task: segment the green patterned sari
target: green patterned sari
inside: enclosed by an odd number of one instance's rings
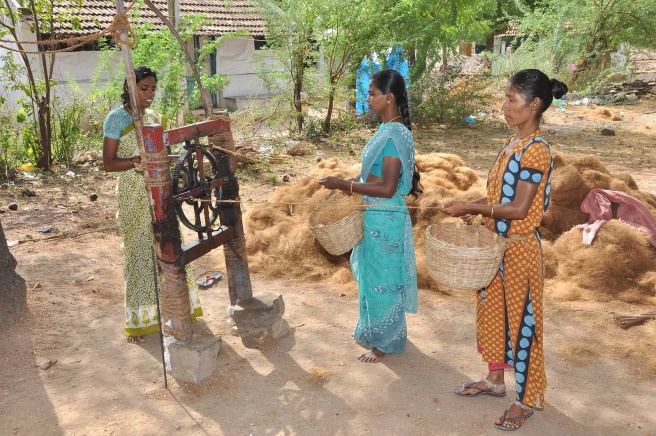
[[[150,201],[143,173],[134,169],[119,172],[116,189],[117,203],[117,223],[123,238],[124,260],[124,280],[126,325],[125,330],[127,336],[140,336],[159,332],[155,284],[154,258],[152,252],[155,243],[150,208]],[[111,112],[105,123],[105,136],[110,136],[106,131],[121,131],[117,153],[117,158],[129,158],[136,154],[137,146],[136,132],[129,113],[121,107]],[[187,280],[190,291],[191,315],[193,320],[202,315],[198,293],[189,266],[186,267]],[[143,125],[161,124],[166,129],[167,119],[154,111],[146,110],[143,119]]]

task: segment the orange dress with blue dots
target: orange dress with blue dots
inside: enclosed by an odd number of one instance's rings
[[[549,204],[553,160],[549,146],[538,131],[516,144],[510,154],[505,154],[505,145],[490,170],[487,185],[487,204],[505,204],[514,200],[519,182],[539,185],[525,220],[515,220],[484,218],[483,223],[487,228],[512,241],[506,250],[498,272],[491,283],[485,288],[480,290],[477,297],[477,342],[484,361],[497,364],[502,363],[515,370],[517,400],[529,406],[543,409],[546,384],[543,350],[543,263],[540,239],[537,229]]]

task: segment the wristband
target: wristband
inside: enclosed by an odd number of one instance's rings
[[[350,193],[353,194],[353,185],[354,181],[351,181],[350,188]]]
[[[129,160],[132,168],[136,168],[135,167],[133,159],[135,158],[131,157],[130,156]]]
[[[494,204],[491,205],[491,209],[490,218],[492,218],[493,220],[494,216]]]

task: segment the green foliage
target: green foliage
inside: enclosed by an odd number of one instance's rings
[[[490,84],[489,80],[482,76],[460,76],[456,74],[441,74],[434,77],[426,75],[410,88],[411,100],[411,111],[414,122],[420,125],[429,125],[435,123],[458,125],[465,124],[465,118],[488,108],[492,101],[493,97],[488,90]]]
[[[74,97],[72,101],[64,103],[58,98],[53,101],[55,108],[53,112],[54,117],[53,140],[52,154],[55,161],[64,164],[69,164],[72,162],[74,155],[79,148],[84,135],[82,127],[86,113],[86,105],[84,100],[79,98]]]
[[[651,49],[656,47],[656,22],[653,18],[656,14],[656,0],[645,0],[637,2],[633,0],[539,0],[533,12],[517,18],[518,24],[526,39],[514,54],[514,72],[528,64],[536,66],[551,75],[557,75],[581,89],[595,87],[594,83],[600,78],[598,74],[611,67],[610,54],[620,48],[623,43],[633,47]],[[566,70],[569,65],[576,67],[573,73]]]
[[[275,69],[283,70],[286,74],[279,76],[285,80],[281,85],[271,80],[267,83],[274,84],[282,90],[282,94],[286,96],[292,111],[297,132],[302,130],[305,117],[302,92],[307,79],[306,74],[308,67],[316,62],[318,53],[312,41],[316,38],[316,25],[318,0],[254,0],[267,23],[266,36]]]
[[[6,99],[0,96],[0,180],[6,180],[11,179],[13,172],[10,170],[19,166],[20,164],[28,162],[28,156],[24,149],[19,142],[18,137],[18,133],[13,126],[12,117],[6,106]]]
[[[372,0],[376,23],[384,23],[380,25],[382,32],[376,43],[378,51],[397,44],[401,45],[412,64],[411,71],[411,82],[417,82],[425,72],[431,71],[438,61],[457,47],[460,41],[482,39],[490,33],[492,22],[487,18],[495,14],[497,7],[497,0],[418,0],[408,1],[386,0]]]

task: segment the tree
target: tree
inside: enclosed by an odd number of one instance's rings
[[[37,166],[49,170],[53,161],[52,152],[52,126],[51,122],[52,78],[55,59],[55,53],[47,53],[48,49],[53,47],[52,42],[59,39],[57,31],[58,23],[69,22],[74,30],[79,22],[72,8],[67,8],[65,13],[53,14],[54,0],[17,0],[18,9],[14,8],[11,0],[3,0],[0,9],[0,17],[6,17],[6,20],[0,20],[0,39],[10,35],[14,40],[18,50],[18,56],[22,65],[17,64],[11,55],[4,59],[3,68],[3,74],[19,78],[22,74],[27,77],[27,84],[20,80],[11,80],[7,83],[11,90],[23,92],[31,104],[30,116],[36,117],[35,122],[38,132],[38,145],[35,149],[35,158]],[[29,54],[31,44],[24,44],[21,32],[21,24],[26,16],[30,18],[30,28],[36,39],[34,45],[37,49],[35,55]],[[80,6],[83,0],[71,0],[72,4]]]
[[[490,33],[490,21],[485,18],[492,15],[497,6],[497,0],[419,0],[407,1],[385,0],[371,0],[375,3],[374,16],[384,31],[383,40],[388,42],[388,47],[397,44],[401,45],[411,61],[410,82],[417,81],[425,71],[429,71],[439,59],[446,58],[445,54],[455,49],[460,41],[481,38]]]
[[[353,1],[347,9],[342,0],[323,0],[317,6],[317,22],[316,26],[320,34],[318,41],[323,50],[323,60],[325,67],[325,77],[327,84],[327,110],[323,125],[323,129],[326,133],[330,131],[330,125],[337,88],[342,78],[346,76],[349,71],[354,72],[360,60],[369,53],[372,47],[372,43],[380,32],[380,28],[375,21],[369,20],[370,15],[369,4],[364,0]]]
[[[0,325],[7,323],[22,313],[26,308],[26,285],[24,279],[16,273],[15,269],[17,264],[15,259],[9,251],[5,235],[0,221],[0,271],[3,271],[0,275]]]
[[[637,2],[633,0],[539,0],[534,12],[518,19],[519,29],[525,33],[528,39],[517,51],[517,55],[526,55],[543,64],[554,73],[558,73],[569,64],[575,64],[574,80],[590,75],[594,76],[604,69],[610,66],[610,54],[619,49],[621,44],[625,43],[634,47],[650,49],[656,48],[656,22],[653,18],[656,13],[656,0],[645,0]]]
[[[255,0],[267,23],[266,30],[266,38],[270,49],[285,72],[290,95],[290,103],[294,112],[297,130],[300,132],[303,128],[304,120],[302,92],[306,75],[306,69],[315,62],[317,54],[315,49],[317,6],[313,0]]]

